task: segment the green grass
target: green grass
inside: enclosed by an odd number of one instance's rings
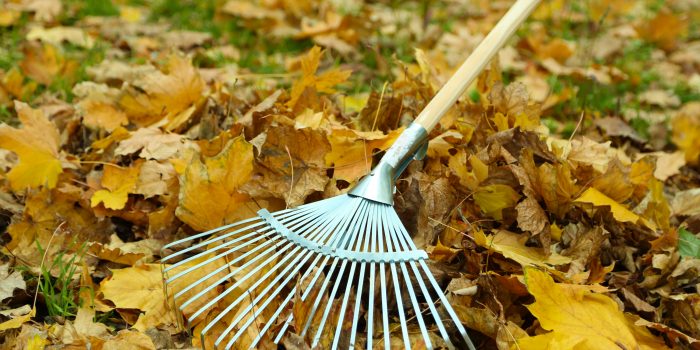
[[[39,292],[43,295],[49,316],[74,317],[79,306],[78,299],[79,289],[72,285],[72,281],[78,269],[78,264],[83,257],[86,249],[86,244],[84,243],[78,247],[76,252],[68,258],[65,251],[58,252],[51,263],[42,267],[41,272],[41,278],[38,286]],[[36,242],[39,252],[43,255],[45,251],[38,241]],[[58,276],[52,277],[51,270],[58,270]]]

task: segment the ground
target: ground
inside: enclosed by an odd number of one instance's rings
[[[0,295],[0,342],[9,348],[141,349],[202,347],[198,333],[232,301],[226,298],[195,315],[197,303],[178,311],[163,288],[162,257],[176,250],[162,249],[165,244],[256,215],[258,209],[280,210],[340,195],[367,172],[510,6],[512,1],[466,1],[117,0],[0,0]],[[548,1],[539,7],[431,133],[426,159],[413,162],[398,181],[394,207],[417,246],[429,252],[430,268],[478,348],[491,349],[591,348],[700,349],[700,237],[700,4],[694,1]],[[285,315],[271,321],[277,330],[291,313],[294,319],[281,343],[286,349],[309,348],[313,340],[300,329],[312,306],[295,294]],[[320,329],[322,348],[349,332],[346,324],[339,335],[332,329]],[[409,341],[419,349],[426,341],[413,323]],[[241,277],[236,274],[210,292],[212,298]],[[436,325],[428,323],[429,340],[441,347]],[[403,348],[401,331],[388,329],[393,343]],[[244,331],[240,347],[249,344],[258,333]],[[373,342],[381,341],[381,326],[378,322]],[[258,347],[275,348],[267,338]],[[185,286],[200,277],[189,273]],[[245,284],[230,296],[245,294]],[[261,315],[254,326],[267,325]]]

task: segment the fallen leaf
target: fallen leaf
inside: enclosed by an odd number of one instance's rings
[[[188,59],[182,58],[176,55],[171,55],[162,70],[153,72],[142,77],[124,88],[123,94],[119,100],[119,105],[127,114],[131,122],[142,127],[149,126],[163,119],[167,119],[169,123],[165,129],[172,130],[177,128],[189,119],[200,101],[204,92],[205,85],[197,70]]]
[[[537,248],[524,246],[528,238],[527,234],[517,234],[503,230],[499,230],[495,235],[487,235],[480,231],[474,231],[474,240],[480,246],[499,253],[505,257],[513,260],[519,263],[522,267],[533,265],[545,268],[558,265],[563,265],[571,262],[571,258],[563,256],[553,252],[549,255],[544,254],[543,250]]]
[[[535,302],[527,307],[539,321],[542,328],[550,332],[531,337],[518,339],[518,345],[524,349],[574,348],[601,349],[621,348],[632,349],[667,349],[662,340],[655,337],[645,328],[636,326],[632,320],[618,309],[617,303],[607,296],[589,291],[584,286],[555,283],[547,273],[533,268],[524,268],[527,290],[535,297]]]
[[[57,78],[70,78],[73,73],[78,69],[78,62],[65,58],[56,46],[49,44],[42,44],[34,43],[27,45],[24,49],[24,58],[20,63],[23,74],[39,83],[47,86],[52,84]]]
[[[674,94],[668,91],[659,89],[651,89],[645,91],[638,95],[638,99],[643,103],[660,107],[662,108],[677,107],[681,104],[680,98]]]
[[[685,160],[690,164],[696,164],[700,159],[700,147],[696,147],[700,142],[700,103],[692,102],[685,105],[672,120],[671,124],[672,136],[672,140],[679,148],[685,152]]]
[[[134,189],[134,193],[140,194],[147,198],[149,198],[169,194],[173,186],[172,182],[176,181],[176,175],[174,167],[171,163],[163,163],[152,160],[147,160],[141,167],[136,185]]]
[[[498,220],[502,220],[502,210],[508,208],[513,208],[521,196],[509,186],[500,184],[493,184],[495,185],[480,186],[473,195],[475,203],[481,208],[484,213]]]
[[[700,238],[688,231],[681,227],[678,231],[679,235],[678,244],[678,251],[680,255],[685,257],[692,258],[700,259]]]
[[[685,154],[681,151],[677,151],[672,153],[660,152],[653,153],[657,156],[656,159],[656,166],[653,175],[658,179],[662,181],[666,180],[670,177],[675,175],[679,173],[681,168],[686,164]]]
[[[21,272],[17,271],[13,271],[10,275],[9,270],[9,264],[0,265],[0,301],[12,297],[15,289],[25,290],[26,284],[22,276]]]
[[[73,27],[56,26],[51,28],[34,27],[27,33],[26,38],[28,40],[37,40],[57,46],[60,46],[64,41],[80,47],[90,48],[94,45],[94,41],[86,32],[79,28]]]
[[[605,206],[609,207],[615,219],[621,222],[627,222],[636,223],[640,220],[639,216],[628,209],[626,207],[610,198],[593,187],[590,187],[579,197],[574,202],[586,203],[590,203],[596,206]]]
[[[0,331],[6,331],[10,329],[20,328],[23,324],[29,321],[36,313],[36,309],[32,308],[29,313],[22,315],[16,316],[7,321],[0,323]]]
[[[184,173],[180,177],[180,202],[176,210],[177,217],[195,230],[204,231],[218,227],[243,218],[252,213],[244,207],[249,200],[249,196],[240,191],[240,187],[250,179],[253,171],[253,146],[244,140],[243,135],[229,141],[224,148],[218,155],[211,157],[205,157],[202,161],[199,153],[191,150],[186,157],[190,160]]]
[[[101,183],[104,188],[97,191],[91,196],[91,206],[95,207],[101,203],[108,209],[119,210],[124,208],[128,200],[128,193],[134,193],[141,168],[142,163],[140,162],[130,167],[126,168],[115,166],[106,166],[102,175]]]
[[[108,339],[102,344],[101,350],[157,350],[150,337],[142,332],[124,329],[117,333],[116,337]]]
[[[184,151],[185,145],[183,136],[178,134],[170,133],[165,133],[157,128],[140,128],[133,132],[130,137],[121,141],[115,151],[115,155],[128,155],[136,152],[140,150],[139,156],[146,159],[165,160],[179,157]]]
[[[687,34],[688,28],[688,24],[687,19],[683,18],[683,15],[670,13],[669,11],[664,10],[658,12],[656,16],[650,20],[643,21],[643,24],[637,27],[637,31],[642,38],[658,45],[665,50],[670,50],[676,47],[678,39]]]
[[[373,152],[387,150],[404,129],[398,129],[386,135],[380,132],[363,132],[347,129],[334,128],[328,136],[328,140],[332,150],[325,155],[325,161],[327,166],[333,166],[334,170],[333,177],[337,179],[344,180],[352,183],[356,180],[370,171],[372,166]]]
[[[110,278],[104,280],[100,285],[99,291],[103,294],[105,299],[112,301],[117,308],[130,309],[136,309],[142,311],[133,327],[143,333],[150,327],[174,325],[176,321],[175,315],[169,309],[163,288],[161,264],[147,264],[142,266],[113,270]]]
[[[673,215],[678,215],[691,216],[700,214],[700,188],[695,188],[676,193],[671,202],[671,207],[673,211]]]
[[[58,180],[58,176],[63,170],[59,154],[60,142],[58,128],[39,110],[33,109],[23,102],[16,101],[14,106],[23,125],[22,129],[17,129],[4,124],[0,126],[0,147],[10,150],[17,154],[21,161],[7,174],[12,190],[16,192],[31,188],[44,187],[51,188],[55,187]]]
[[[347,80],[351,73],[349,70],[333,69],[328,70],[318,75],[316,73],[318,69],[323,50],[318,46],[314,46],[300,61],[302,77],[293,83],[290,93],[290,99],[287,103],[287,106],[292,109],[296,107],[303,94],[308,93],[313,94],[317,92],[324,93],[331,93],[336,92],[333,87]],[[312,90],[307,93],[307,89]]]
[[[529,197],[522,201],[515,207],[517,214],[518,227],[524,231],[528,231],[532,233],[532,235],[536,235],[542,232],[550,224],[546,214],[537,201]]]

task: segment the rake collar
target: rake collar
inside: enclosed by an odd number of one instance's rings
[[[377,165],[373,168],[371,172],[363,178],[358,183],[348,194],[352,196],[360,197],[389,205],[393,205],[393,194],[395,190],[395,182],[408,165],[414,159],[422,159],[427,149],[428,133],[424,127],[416,123],[412,123],[407,129],[402,132]]]

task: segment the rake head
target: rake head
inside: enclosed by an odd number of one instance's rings
[[[192,244],[163,258],[166,288],[191,327],[197,325],[204,346],[219,348],[255,348],[264,339],[277,343],[288,330],[309,340],[312,346],[351,348],[364,342],[366,349],[382,344],[387,350],[391,345],[409,348],[418,330],[428,349],[438,346],[474,348],[466,332],[426,264],[427,253],[417,249],[391,205],[347,194],[271,214],[263,208],[256,217],[171,243],[165,249]],[[428,334],[436,329],[439,337]]]

